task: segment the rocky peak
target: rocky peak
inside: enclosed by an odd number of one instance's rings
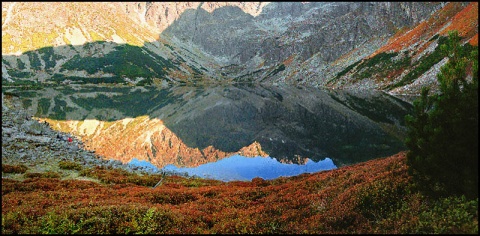
[[[130,17],[136,18],[140,21],[158,29],[161,32],[171,25],[174,22],[179,19],[184,12],[188,10],[202,9],[207,12],[211,13],[217,9],[229,6],[233,7],[237,7],[245,13],[253,16],[257,16],[261,13],[264,6],[269,4],[266,2],[127,2],[117,3],[119,5],[124,6],[125,11]]]

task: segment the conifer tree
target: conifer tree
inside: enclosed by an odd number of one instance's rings
[[[409,171],[417,185],[424,192],[435,196],[458,195],[465,195],[471,198],[478,198],[478,67],[478,50],[477,46],[472,51],[470,45],[462,46],[458,32],[453,31],[449,33],[448,43],[441,47],[442,52],[448,58],[448,62],[441,68],[437,77],[440,87],[440,94],[428,95],[429,89],[425,87],[422,91],[422,96],[414,102],[414,114],[405,116],[408,130],[406,144],[409,149],[407,156],[407,162],[409,166]],[[468,80],[467,74],[472,75]],[[468,69],[472,73],[467,73]]]

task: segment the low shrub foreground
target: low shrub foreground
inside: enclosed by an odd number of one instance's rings
[[[2,234],[23,233],[159,233],[465,233],[478,234],[478,200],[468,200],[463,197],[448,197],[435,200],[416,191],[408,174],[405,153],[399,154],[329,171],[272,180],[264,180],[257,178],[250,182],[244,181],[223,182],[219,181],[175,176],[166,176],[161,186],[152,188],[162,177],[158,175],[137,175],[119,170],[96,168],[82,170],[83,175],[99,179],[100,183],[81,180],[62,180],[58,178],[31,178],[21,181],[2,178]]]
[[[2,164],[2,172],[5,173],[25,173],[28,169],[29,168],[22,164],[20,165],[14,165]]]

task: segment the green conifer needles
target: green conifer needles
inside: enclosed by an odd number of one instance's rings
[[[414,111],[412,115],[406,115],[406,121],[408,129],[406,145],[409,149],[407,156],[407,162],[409,166],[409,174],[412,175],[419,189],[434,196],[464,195],[470,198],[478,198],[478,67],[478,47],[461,44],[461,39],[456,31],[451,31],[449,35],[449,39],[446,45],[442,45],[441,50],[449,60],[441,69],[437,76],[440,86],[440,94],[428,95],[429,89],[424,87],[421,97],[414,102]]]

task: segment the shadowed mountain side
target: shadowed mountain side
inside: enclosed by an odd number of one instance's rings
[[[91,2],[39,3],[15,2],[2,4],[2,68],[2,82],[7,84],[17,80],[17,84],[48,81],[52,77],[58,80],[65,80],[98,83],[97,79],[84,81],[83,77],[104,77],[101,82],[112,83],[146,83],[149,79],[156,78],[161,81],[198,82],[215,76],[216,64],[210,56],[195,48],[188,49],[177,47],[175,43],[160,37],[160,33],[189,8],[203,8],[210,12],[215,9],[230,5],[238,5],[241,10],[257,16],[267,3],[257,3],[241,2],[237,3],[193,2],[142,2],[132,3],[113,2],[97,3]],[[127,54],[104,56],[112,49],[97,47],[96,42],[105,42],[115,48],[117,44],[136,45],[133,55]],[[61,66],[77,55],[83,59],[72,61],[73,67],[79,66],[78,71],[69,67],[64,70]],[[95,44],[96,51],[85,49]],[[65,47],[70,50],[54,55]],[[94,57],[87,60],[83,57]],[[138,65],[143,62],[148,65]],[[141,51],[145,55],[137,54]]]
[[[196,9],[189,9],[184,11],[183,14],[161,33],[161,38],[170,38],[174,37],[187,47],[191,44],[195,45],[204,51],[216,57],[220,63],[224,60],[228,60],[228,64],[239,64],[244,63],[258,51],[262,42],[262,36],[266,36],[266,32],[259,29],[254,24],[254,17],[249,14],[243,12],[240,8],[232,6],[227,6],[216,9],[211,14],[202,8]]]
[[[79,134],[94,133],[99,136],[110,131],[99,128],[100,123],[109,126],[116,122],[130,124],[122,133],[112,133],[96,140],[95,146],[105,148],[119,156],[123,151],[112,149],[108,142],[128,136],[133,135],[135,139],[141,134],[148,133],[149,129],[136,128],[131,121],[147,115],[145,120],[152,121],[158,119],[189,148],[203,150],[210,146],[227,153],[233,153],[255,142],[260,144],[261,150],[280,161],[298,163],[305,157],[317,161],[329,157],[338,165],[355,163],[381,155],[389,155],[404,149],[403,142],[404,134],[403,117],[411,110],[411,105],[380,92],[359,92],[359,93],[322,90],[312,88],[263,86],[238,86],[196,87],[177,86],[165,89],[142,87],[111,87],[83,86],[79,88],[50,88],[34,91],[15,91],[11,88],[7,91],[19,94],[25,107],[36,117],[48,118],[56,122],[70,121],[76,122],[74,126],[65,125],[59,127]],[[148,151],[144,151],[144,157],[152,156],[154,151],[147,155]],[[97,127],[91,129],[89,124]],[[133,141],[123,145],[133,144]]]
[[[90,84],[109,83],[142,85],[160,83],[188,82],[202,77],[206,69],[202,67],[203,72],[194,66],[189,66],[181,56],[182,50],[166,44],[157,43],[158,47],[148,43],[143,47],[134,46],[126,44],[119,44],[111,42],[99,41],[78,45],[72,45],[53,47],[47,47],[32,51],[28,51],[19,56],[11,55],[2,55],[2,72],[2,84],[6,85],[15,84],[31,84],[38,82],[61,84],[61,83]]]

